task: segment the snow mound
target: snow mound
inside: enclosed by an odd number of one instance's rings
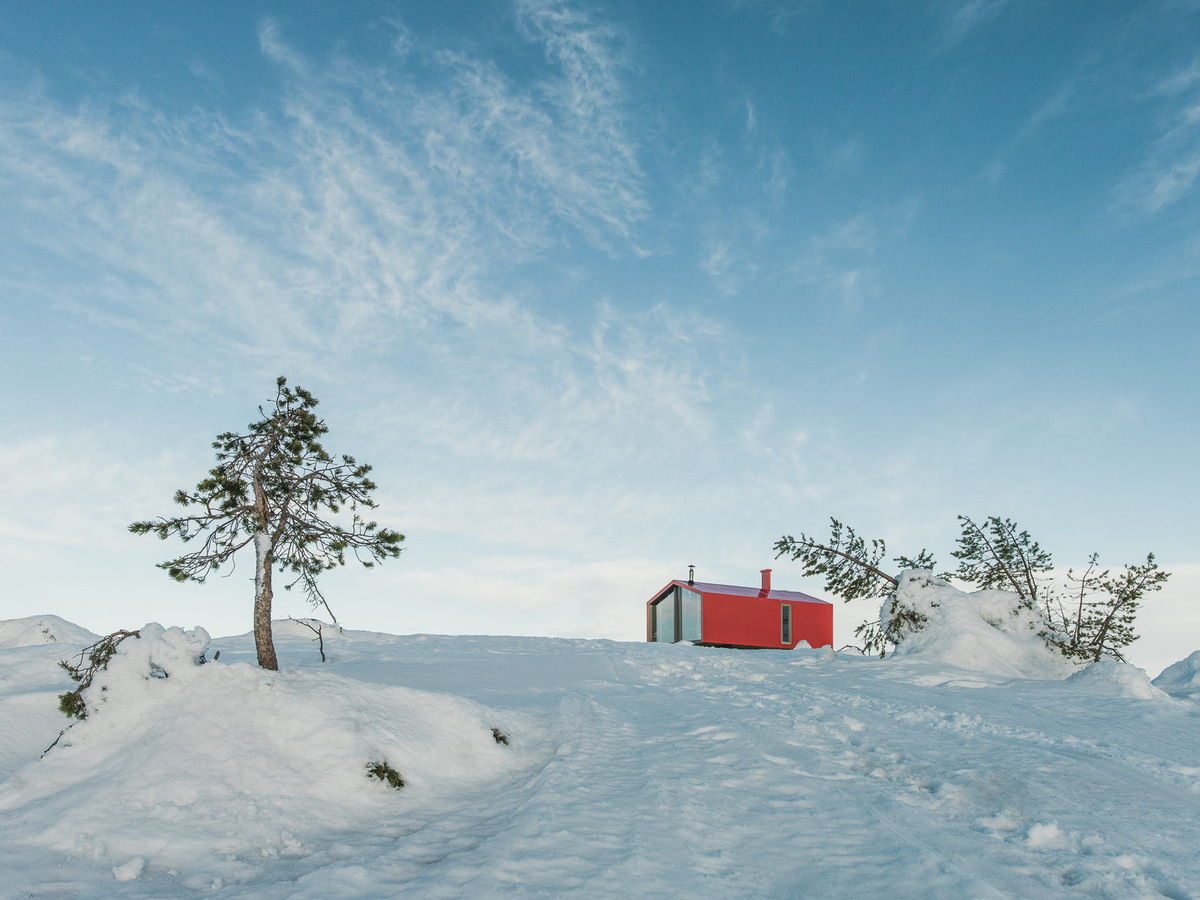
[[[91,644],[100,637],[85,629],[55,615],[43,615],[30,617],[0,621],[0,648],[12,648],[38,645],[58,642],[68,644]]]
[[[1187,657],[1167,667],[1151,684],[1173,697],[1200,701],[1200,651],[1195,651]]]
[[[1072,683],[1091,685],[1109,689],[1116,688],[1115,695],[1141,699],[1166,699],[1169,695],[1153,685],[1145,671],[1133,665],[1109,659],[1103,659],[1092,663],[1085,668],[1070,676],[1067,680]]]
[[[495,725],[512,735],[512,726],[472,701],[453,696],[352,680],[323,668],[271,673],[245,663],[204,662],[208,633],[150,624],[141,629],[141,639],[127,638],[89,691],[89,717],[71,728],[45,757],[24,767],[0,787],[0,817],[17,824],[31,843],[55,851],[108,860],[116,879],[138,879],[145,864],[203,873],[204,888],[217,876],[227,883],[244,879],[250,871],[245,859],[308,854],[328,840],[332,832],[397,826],[403,816],[433,798],[458,796],[512,771],[522,757],[518,737],[510,747],[498,744],[491,731]],[[399,771],[405,783],[400,792],[367,775],[367,765],[382,761]]]
[[[921,659],[961,669],[1007,678],[1061,680],[1076,670],[1076,666],[1046,644],[1038,634],[1045,626],[1035,611],[1023,605],[1015,593],[1000,590],[962,591],[926,570],[910,570],[902,573],[894,604],[889,600],[880,612],[883,626],[906,613],[914,613],[926,620],[918,631],[902,625],[903,638],[894,655],[898,658]]]

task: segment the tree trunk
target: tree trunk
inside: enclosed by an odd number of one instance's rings
[[[268,536],[260,532],[255,537],[257,562],[256,575],[256,593],[254,607],[253,624],[258,663],[263,669],[278,670],[278,662],[273,643],[271,623],[272,590],[271,583],[271,561],[269,551],[270,542]]]
[[[278,671],[278,662],[273,643],[271,620],[272,588],[271,584],[272,566],[272,544],[268,530],[267,509],[267,497],[260,478],[256,472],[254,483],[256,503],[257,527],[254,538],[256,556],[255,595],[253,625],[258,664],[261,668]]]

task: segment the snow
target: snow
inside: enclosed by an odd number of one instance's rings
[[[1092,685],[1109,692],[1114,696],[1123,696],[1138,699],[1157,700],[1168,699],[1168,694],[1153,685],[1146,673],[1141,669],[1132,665],[1109,659],[1103,659],[1092,663],[1080,671],[1070,676],[1069,681],[1080,684]]]
[[[1169,666],[1153,681],[1153,685],[1172,696],[1200,702],[1200,651],[1196,651],[1184,659]]]
[[[57,616],[51,615],[45,615],[0,621],[0,648],[10,648],[60,642],[67,644],[90,644],[101,637]]]
[[[1000,590],[983,590],[967,594],[925,570],[908,570],[901,575],[895,599],[898,606],[917,613],[927,620],[920,632],[907,636],[894,653],[897,657],[917,658],[962,670],[1009,678],[1065,678],[1078,668],[1060,653],[1049,648],[1037,633],[1045,626],[1034,611],[1019,604],[1016,594]],[[881,618],[886,624],[891,605],[889,600],[881,611]]]
[[[271,537],[264,531],[256,531],[254,535],[254,543],[256,554],[255,597],[262,597],[266,583],[268,574],[267,563],[272,546]]]
[[[257,669],[251,635],[211,639],[203,630],[145,626],[140,640],[128,640],[93,689],[93,712],[42,757],[64,724],[55,695],[71,686],[56,663],[90,640],[0,646],[0,897],[103,897],[372,898],[384,896],[777,897],[809,896],[1080,897],[1200,897],[1200,742],[1196,742],[1197,704],[1172,686],[1194,683],[1200,652],[1167,670],[1152,689],[1141,670],[1115,663],[1063,669],[1034,652],[1007,599],[930,584],[907,597],[925,605],[940,632],[883,661],[820,650],[740,651],[690,646],[512,637],[398,636],[324,626],[325,664],[308,629],[286,620],[274,624],[282,671]],[[366,774],[366,764],[386,761],[404,776],[399,792]],[[3,622],[0,636],[26,632],[26,625]]]

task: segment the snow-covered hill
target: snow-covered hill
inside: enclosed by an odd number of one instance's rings
[[[326,630],[326,664],[307,630],[283,621],[276,628],[283,672],[256,670],[249,636],[212,640],[203,667],[192,663],[207,641],[202,631],[152,630],[112,667],[104,704],[39,760],[64,723],[55,695],[70,686],[56,663],[72,649],[65,642],[0,647],[0,784],[0,897],[465,897],[513,896],[650,897],[1200,897],[1200,719],[1192,666],[1152,690],[1132,667],[1104,666],[1065,680],[1025,680],[998,674],[995,666],[949,665],[944,652],[913,653],[882,661],[816,650],[750,652],[670,645],[534,638],[405,636]],[[400,792],[366,776],[365,764],[387,760],[408,782]],[[146,677],[151,660],[170,677]]]

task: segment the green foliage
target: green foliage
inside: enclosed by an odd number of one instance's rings
[[[105,670],[122,642],[128,638],[140,638],[140,631],[130,631],[120,630],[104,637],[81,651],[77,658],[60,661],[59,665],[78,686],[75,690],[59,695],[59,709],[66,717],[81,720],[87,719],[88,711],[83,695],[91,685],[96,675]]]
[[[1077,588],[1072,591],[1069,608],[1063,604],[1062,597],[1046,602],[1046,615],[1056,632],[1056,643],[1063,654],[1081,660],[1096,661],[1107,655],[1125,662],[1124,648],[1139,638],[1134,626],[1141,601],[1147,593],[1159,592],[1171,574],[1159,569],[1152,553],[1148,554],[1144,564],[1130,564],[1117,577],[1110,577],[1110,570],[1099,571],[1098,554],[1094,553],[1089,557],[1089,564],[1083,575],[1076,577],[1072,569],[1068,571],[1067,581]]]
[[[1098,568],[1098,554],[1092,554],[1082,576],[1069,569],[1065,580],[1073,587],[1069,596],[1060,595],[1052,578],[1052,555],[1011,519],[990,516],[981,524],[966,516],[957,517],[962,530],[953,557],[959,561],[954,576],[981,589],[998,588],[1016,593],[1024,607],[1041,612],[1046,626],[1038,633],[1048,644],[1075,659],[1094,661],[1108,655],[1124,662],[1123,649],[1138,638],[1133,626],[1143,596],[1161,589],[1170,574],[1159,570],[1151,553],[1143,565],[1129,565],[1116,578]],[[867,541],[837,519],[831,519],[831,537],[823,543],[802,533],[799,539],[787,535],[775,544],[776,558],[786,554],[803,565],[803,576],[825,576],[825,591],[846,601],[872,598],[891,599],[885,616],[878,620],[863,622],[854,630],[860,652],[884,655],[907,635],[921,630],[927,620],[923,615],[896,603],[897,578],[880,568],[887,554],[883,539]],[[899,570],[936,568],[934,555],[923,549],[915,557],[899,556],[893,559]]]
[[[902,555],[894,558],[895,565],[902,571],[907,570],[923,569],[931,571],[936,568],[937,564],[933,554],[923,548],[916,557],[909,557]]]
[[[906,635],[920,631],[928,619],[916,611],[901,605],[893,595],[889,602],[886,628],[881,619],[865,621],[856,627],[854,633],[861,643],[856,647],[863,655],[876,654],[882,659],[886,657],[889,650],[899,644]]]
[[[1124,662],[1123,649],[1136,640],[1135,621],[1143,596],[1161,589],[1170,573],[1160,571],[1151,553],[1144,564],[1127,566],[1117,577],[1111,577],[1109,570],[1100,570],[1097,552],[1090,555],[1085,571],[1079,576],[1070,568],[1065,578],[1071,594],[1063,596],[1048,575],[1053,570],[1051,555],[1011,520],[990,516],[981,526],[966,516],[958,516],[963,529],[954,555],[959,561],[958,576],[982,588],[1000,588],[1016,592],[1029,608],[1040,608],[1047,625],[1041,637],[1065,655],[1079,660],[1096,661],[1107,655]]]
[[[990,515],[981,526],[968,517],[959,515],[958,519],[962,529],[957,548],[951,555],[960,561],[956,576],[983,589],[997,588],[1013,591],[1031,608],[1042,599],[1043,582],[1042,577],[1053,569],[1050,553],[1042,550],[1026,531],[1018,532],[1016,522]]]
[[[164,540],[174,535],[187,545],[196,540],[199,548],[159,564],[173,580],[203,582],[247,545],[254,545],[266,576],[256,584],[256,601],[264,597],[269,611],[269,576],[272,568],[291,576],[284,589],[299,585],[313,607],[323,606],[337,622],[317,583],[320,573],[346,564],[349,554],[366,568],[400,555],[405,536],[359,514],[377,506],[370,496],[377,486],[369,477],[372,468],[348,455],[332,456],[320,442],[329,429],[314,411],[319,401],[302,387],[290,388],[280,376],[271,410],[258,409],[261,417],[243,433],[225,432],[213,443],[217,463],[192,491],[177,490],[173,502],[189,511],[186,515],[133,522],[128,529],[135,534],[152,534]],[[350,523],[333,518],[350,512]]]
[[[367,763],[366,767],[369,777],[374,777],[386,783],[396,790],[401,789],[406,785],[400,773],[392,767],[385,761]]]
[[[788,554],[803,565],[802,574],[806,576],[825,576],[825,591],[848,602],[852,600],[893,597],[899,579],[880,568],[887,556],[886,545],[883,539],[873,539],[869,542],[835,518],[831,518],[831,537],[823,543],[803,533],[798,540],[788,534],[775,543],[776,558]],[[862,642],[857,649],[866,654],[878,653],[882,658],[896,642],[895,629],[908,624],[918,629],[923,620],[915,611],[895,611],[885,630],[879,620],[864,622],[855,629],[855,635]],[[893,561],[899,569],[932,569],[936,567],[935,557],[923,548],[915,557],[898,556]]]
[[[847,601],[861,598],[884,597],[893,592],[898,583],[896,578],[881,570],[878,565],[886,558],[886,547],[883,540],[871,540],[869,549],[864,538],[838,520],[831,518],[831,538],[824,544],[803,533],[797,539],[788,534],[775,543],[776,558],[786,555],[801,563],[803,576],[824,576],[826,591]]]
[[[88,715],[86,703],[83,699],[79,691],[73,691],[59,695],[59,709],[66,717],[84,721]]]

